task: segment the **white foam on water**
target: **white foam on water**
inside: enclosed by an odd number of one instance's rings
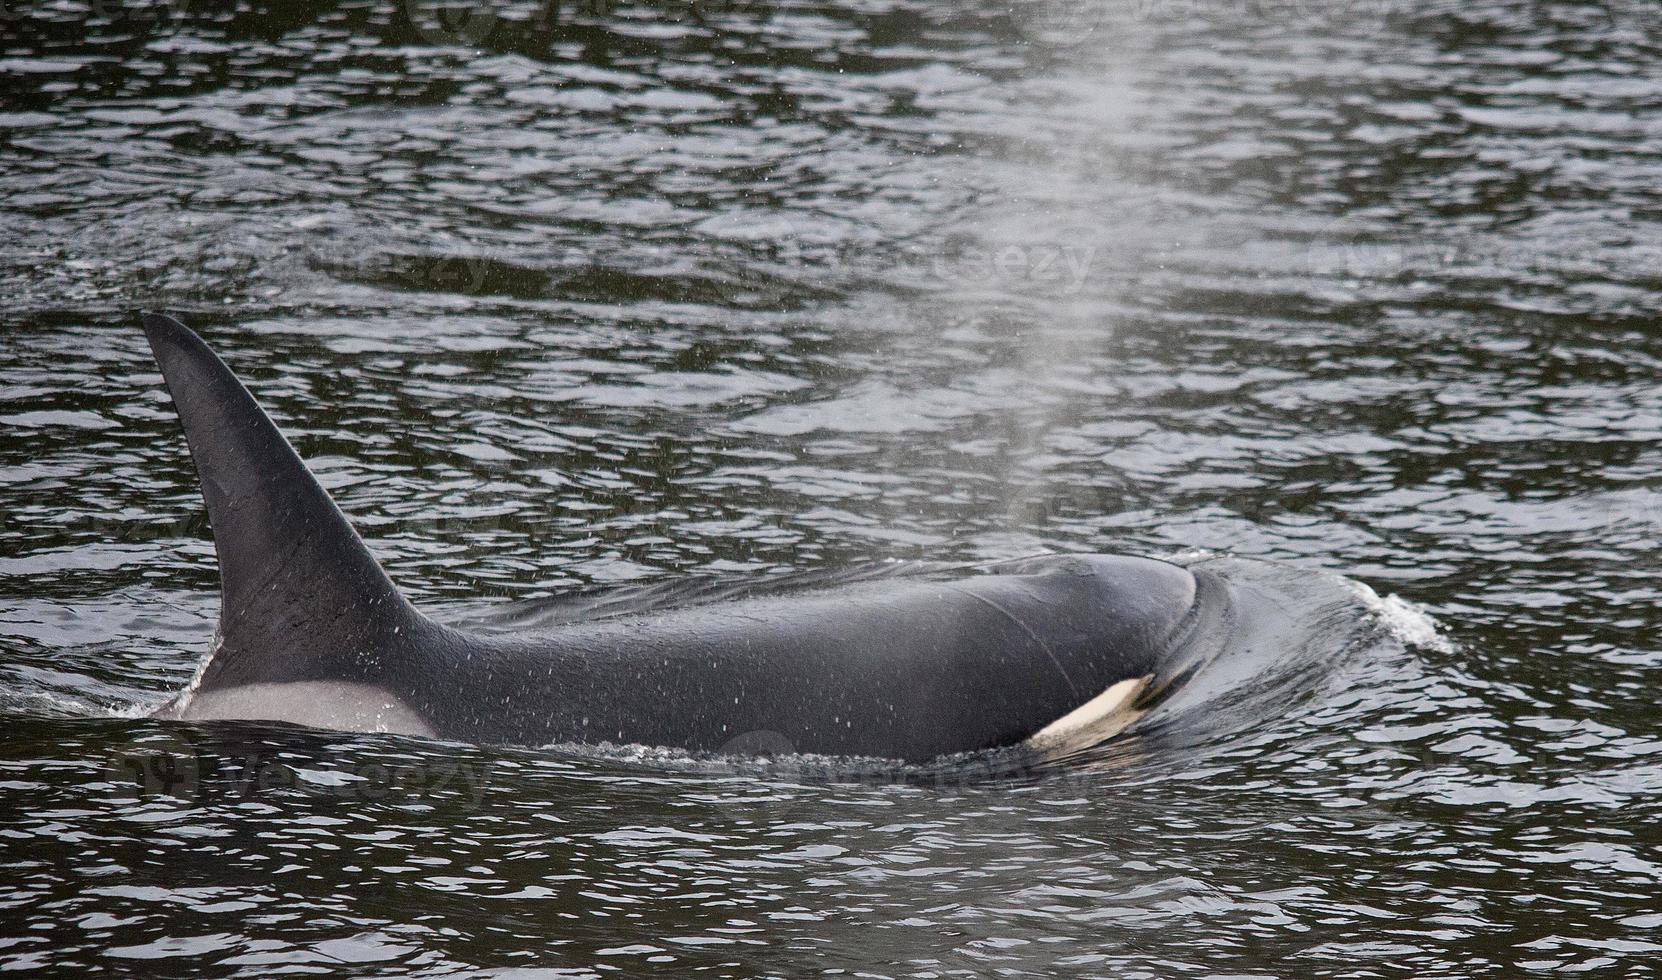
[[[158,701],[135,702],[130,704],[108,706],[94,713],[100,713],[107,717],[126,719],[134,719],[147,718],[170,700],[165,698]]]
[[[20,691],[15,694],[22,701],[32,702],[45,706],[43,713],[55,716],[72,717],[95,717],[105,712],[103,707],[89,700],[74,696],[51,691]]]
[[[1442,653],[1453,653],[1457,646],[1442,631],[1436,620],[1420,606],[1393,593],[1383,597],[1364,583],[1347,580],[1358,597],[1378,619],[1391,635],[1405,644]]]
[[[642,765],[694,773],[725,775],[735,774],[763,778],[824,778],[851,777],[874,772],[924,772],[926,768],[897,759],[871,756],[843,756],[785,751],[769,754],[735,754],[639,744],[602,741],[595,743],[552,742],[541,748],[591,760]]]

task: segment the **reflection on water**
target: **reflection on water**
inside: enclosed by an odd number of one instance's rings
[[[0,282],[0,709],[7,717],[0,964],[21,967],[462,975],[519,967],[542,974],[882,975],[1091,974],[1513,976],[1522,970],[1642,971],[1658,950],[1658,671],[1662,264],[1662,26],[1653,3],[1413,0],[777,3],[64,3],[9,6],[0,20]],[[975,561],[1040,551],[1221,552],[1282,563],[1302,583],[1340,572],[1436,614],[1452,643],[1409,645],[1346,617],[1213,674],[1133,736],[1020,779],[958,770],[861,779],[785,758],[735,770],[646,753],[515,752],[246,726],[196,729],[108,715],[182,684],[213,628],[216,572],[182,438],[136,327],[136,308],[177,310],[227,353],[415,599],[451,618],[536,619],[592,588],[652,590],[692,573],[730,584],[902,560]]]

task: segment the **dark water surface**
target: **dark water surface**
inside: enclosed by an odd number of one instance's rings
[[[0,28],[0,706],[0,968],[131,974],[903,976],[1652,976],[1662,949],[1662,142],[1662,10],[1648,2],[1389,0],[805,3],[428,7],[420,3],[62,3],[7,4]],[[133,316],[139,307],[178,310],[241,371],[412,596],[442,618],[540,618],[583,589],[866,569],[894,560],[978,561],[1044,551],[1229,554],[1281,563],[1244,574],[1339,589],[1340,574],[1399,599],[1315,610],[1300,630],[1206,676],[1140,730],[1041,771],[1002,776],[976,764],[859,775],[821,759],[734,764],[637,749],[510,751],[249,725],[186,727],[137,717],[189,678],[216,616],[216,567],[181,434]]]

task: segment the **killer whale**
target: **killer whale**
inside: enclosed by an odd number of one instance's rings
[[[635,743],[700,751],[787,751],[916,760],[1014,745],[1059,746],[1100,740],[1120,729],[1215,653],[1232,615],[1232,586],[1215,574],[1154,559],[1106,555],[1053,555],[985,565],[973,574],[867,581],[792,594],[708,602],[663,611],[606,616],[533,632],[466,631],[431,620],[403,597],[342,513],[248,390],[198,335],[171,316],[145,314],[143,327],[183,426],[204,498],[220,569],[221,610],[212,648],[185,689],[154,712],[158,717],[189,720],[248,719],[352,731],[384,731],[486,744]]]

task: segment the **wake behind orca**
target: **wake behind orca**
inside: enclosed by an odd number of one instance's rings
[[[290,445],[234,374],[193,331],[169,316],[145,315],[143,326],[183,424],[204,495],[221,572],[221,612],[214,645],[187,688],[155,712],[161,718],[267,720],[345,731],[384,731],[487,744],[619,743],[741,753],[760,749],[924,761],[941,756],[1024,744],[1042,747],[1102,741],[1137,717],[1220,651],[1240,603],[1235,586],[1212,572],[1152,559],[1103,555],[1054,555],[982,566],[975,574],[864,581],[782,595],[730,599],[659,611],[622,613],[517,634],[461,630],[430,620],[404,598]]]

